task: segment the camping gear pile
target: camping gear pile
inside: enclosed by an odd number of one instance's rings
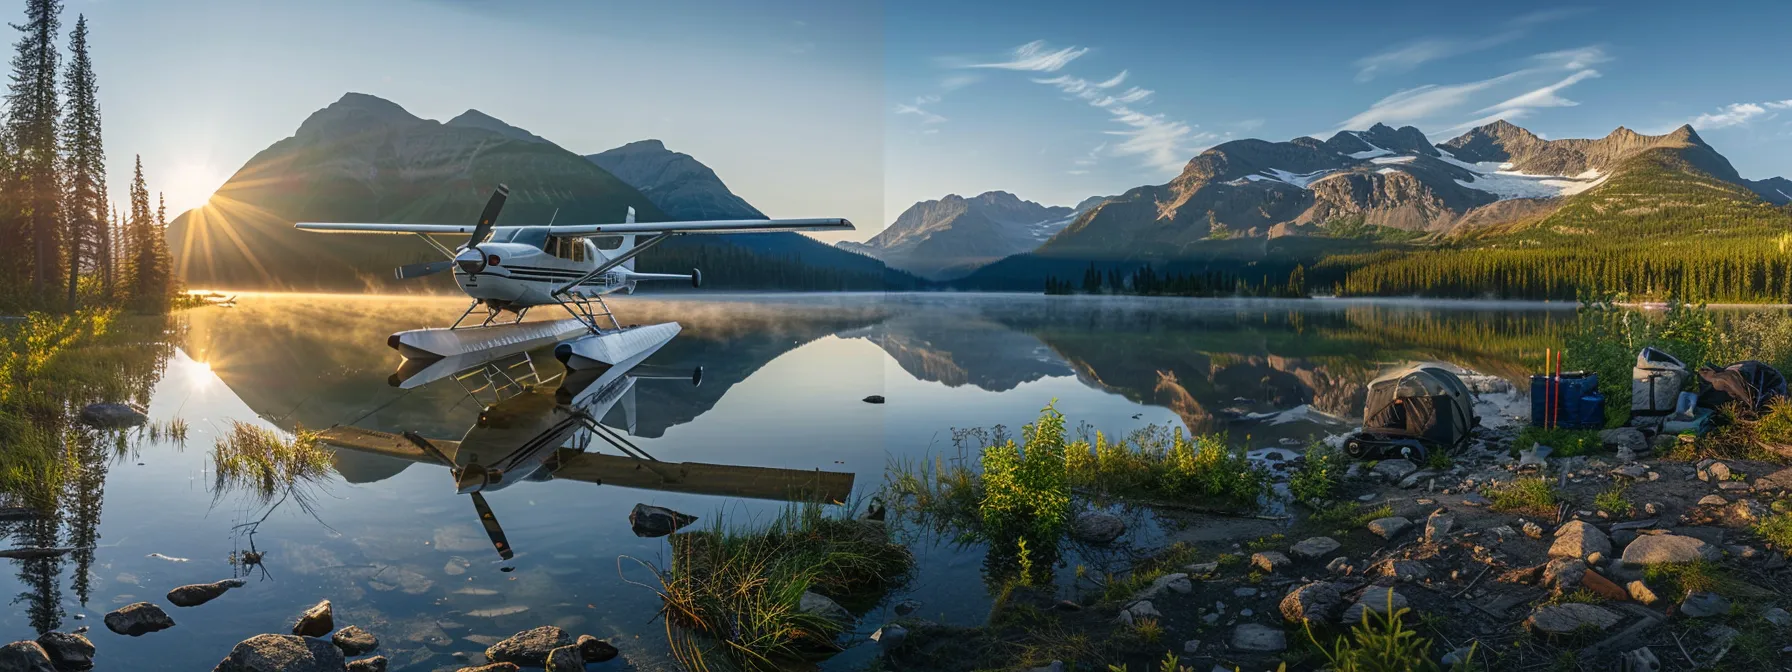
[[[1480,419],[1474,414],[1472,394],[1457,374],[1438,364],[1415,364],[1380,377],[1369,383],[1364,413],[1364,429],[1346,438],[1345,449],[1347,454],[1357,459],[1381,459],[1389,457],[1402,457],[1422,464],[1431,450],[1450,450],[1464,443]]]
[[[1572,429],[1593,429],[1605,426],[1606,397],[1598,391],[1599,378],[1596,373],[1580,371],[1561,371],[1562,351],[1546,350],[1546,368],[1552,371],[1539,375],[1533,375],[1531,381],[1531,424],[1538,427]]]

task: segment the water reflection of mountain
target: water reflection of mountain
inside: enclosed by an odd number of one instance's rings
[[[389,431],[413,431],[427,436],[456,437],[475,419],[480,406],[458,384],[445,380],[407,391],[390,387],[386,381],[400,360],[384,343],[393,331],[448,324],[465,306],[458,301],[431,298],[295,296],[245,297],[236,309],[195,311],[183,345],[191,356],[206,363],[254,412],[285,428],[359,424]],[[688,422],[712,408],[728,390],[774,358],[817,338],[871,324],[885,315],[877,304],[707,302],[624,299],[612,302],[623,320],[635,323],[678,321],[685,330],[647,363],[668,369],[703,367],[703,385],[642,384],[637,393],[637,436],[658,437],[669,427]],[[382,465],[393,474],[403,464],[343,464],[357,478],[379,478]],[[533,358],[543,377],[557,373],[561,366],[543,352]],[[352,462],[365,461],[360,457],[343,457]]]
[[[865,338],[879,345],[912,376],[953,386],[966,384],[999,392],[1042,377],[1074,374],[1082,383],[1176,412],[1192,432],[1226,430],[1226,418],[1308,404],[1320,413],[1347,418],[1360,414],[1365,384],[1388,365],[1416,359],[1438,359],[1514,379],[1525,374],[1520,355],[1552,344],[1564,313],[1389,306],[1305,301],[1174,302],[1102,299],[1060,300],[1006,296],[998,299],[918,299],[896,308],[898,315],[873,327],[840,335]]]

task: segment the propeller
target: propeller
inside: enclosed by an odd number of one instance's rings
[[[488,239],[510,191],[506,185],[500,184],[486,204],[475,227],[462,251],[449,260],[409,264],[395,269],[395,276],[401,280],[427,276],[450,270],[457,264],[469,273],[478,273],[486,267],[485,255],[478,250],[478,245]]]
[[[508,561],[514,557],[514,553],[508,542],[505,534],[484,497],[477,491],[470,494],[480,521],[501,559]]]

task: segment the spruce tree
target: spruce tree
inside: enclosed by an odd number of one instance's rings
[[[15,182],[12,186],[21,220],[8,239],[27,258],[0,260],[0,268],[28,268],[32,287],[40,300],[49,283],[57,279],[63,263],[61,242],[63,225],[60,207],[63,195],[58,145],[59,94],[55,85],[59,56],[55,46],[62,6],[58,0],[26,0],[26,23],[11,25],[21,33],[12,62],[13,72],[7,97],[9,115],[7,130],[14,144]]]
[[[71,58],[65,81],[65,101],[69,110],[62,129],[68,189],[65,211],[68,227],[66,244],[68,252],[68,303],[74,305],[84,252],[91,252],[95,261],[89,265],[101,270],[106,266],[102,258],[108,250],[104,220],[104,154],[95,77],[87,47],[87,24],[82,14],[70,35]],[[110,275],[102,270],[102,276]]]

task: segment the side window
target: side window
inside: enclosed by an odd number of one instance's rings
[[[586,258],[585,240],[581,239],[571,239],[566,242],[571,247],[571,251],[570,259],[576,262],[584,262]]]

